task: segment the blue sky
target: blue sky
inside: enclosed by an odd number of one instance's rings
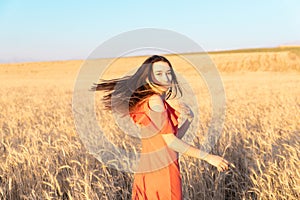
[[[236,0],[203,1],[199,0],[187,1],[166,0],[140,1],[134,0],[122,1],[62,0],[58,1],[26,0],[0,0],[0,45],[0,62],[8,62],[52,60],[84,59],[103,42],[114,36],[124,32],[140,28],[159,28],[172,30],[185,35],[195,41],[207,51],[262,47],[271,47],[286,44],[300,43],[300,0],[254,0],[250,1]]]

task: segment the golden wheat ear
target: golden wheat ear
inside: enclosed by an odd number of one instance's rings
[[[230,168],[235,169],[236,168],[234,164],[232,163],[230,163],[229,166]]]

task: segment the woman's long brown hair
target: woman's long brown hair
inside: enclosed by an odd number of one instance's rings
[[[107,94],[103,96],[102,100],[104,104],[106,109],[111,110],[113,109],[119,111],[117,112],[126,113],[131,112],[139,102],[156,93],[156,92],[151,89],[149,83],[155,85],[151,76],[153,63],[161,61],[168,63],[171,69],[172,78],[171,83],[171,87],[166,93],[166,99],[174,98],[178,95],[178,91],[182,96],[182,91],[177,81],[176,76],[173,69],[171,64],[165,57],[157,55],[153,55],[145,60],[144,62],[132,76],[126,76],[121,78],[106,80],[101,79],[101,83],[95,83],[91,88],[92,91],[105,91]]]

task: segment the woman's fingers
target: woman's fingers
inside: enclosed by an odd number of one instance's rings
[[[222,159],[218,166],[218,167],[220,170],[218,171],[224,171],[229,169],[229,162],[227,160],[223,159]]]
[[[226,165],[224,164],[220,164],[219,168],[222,170],[220,171],[224,171],[228,169]]]
[[[206,159],[206,161],[216,167],[217,167],[218,171],[222,171],[229,170],[229,168],[235,168],[234,164],[233,164],[229,162],[225,159],[219,156],[213,155],[208,155]]]
[[[234,164],[229,162],[228,161],[224,159],[224,161],[223,159],[217,167],[219,171],[222,171],[229,170],[229,168],[234,169],[236,168]]]
[[[226,170],[227,169],[223,166],[219,166],[218,169],[218,171],[222,172]]]
[[[187,104],[183,103],[180,105],[181,111],[181,112],[190,117],[194,117],[194,115],[191,109]]]

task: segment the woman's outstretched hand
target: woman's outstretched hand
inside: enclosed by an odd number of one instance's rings
[[[210,164],[216,167],[217,167],[218,171],[223,171],[228,170],[229,166],[230,165],[228,161],[223,158],[222,157],[210,154],[209,154],[205,157],[205,161],[206,161]]]

